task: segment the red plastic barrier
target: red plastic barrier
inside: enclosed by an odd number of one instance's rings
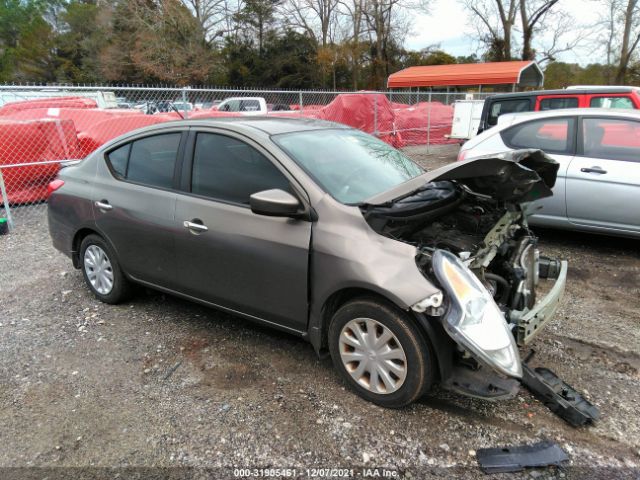
[[[119,118],[143,115],[139,110],[121,109],[106,109],[66,108],[51,107],[47,108],[36,108],[17,111],[6,115],[5,118],[16,120],[29,120],[48,119],[46,118],[72,120],[78,133],[82,132],[103,121],[114,118]]]
[[[394,108],[395,118],[395,126],[401,139],[397,147],[426,144],[428,136],[429,144],[442,144],[455,143],[456,141],[445,137],[450,134],[453,118],[453,107],[437,102],[421,102],[414,105],[393,104],[399,106]]]
[[[4,104],[0,109],[0,116],[4,116],[9,115],[26,110],[45,108],[81,108],[85,109],[90,108],[97,108],[97,103],[92,99],[81,97],[54,97],[50,98],[45,98],[30,100],[11,102]]]
[[[73,123],[69,120],[14,121],[0,120],[0,164],[5,165],[67,159],[77,157],[77,140]],[[3,168],[2,172],[9,201],[14,204],[40,201],[46,199],[46,191],[49,181],[53,179],[59,170],[59,164],[51,164]],[[0,202],[4,203],[5,199],[0,196]]]
[[[90,126],[78,134],[79,145],[79,149],[83,158],[105,143],[125,133],[147,126],[170,121],[181,120],[182,118],[176,111],[151,115],[146,115],[138,112],[134,115],[123,116],[105,119]],[[229,112],[207,111],[195,111],[189,113],[189,119],[210,118],[241,116],[238,114]]]
[[[453,117],[453,107],[437,102],[423,102],[413,105],[389,102],[385,94],[359,94],[339,94],[335,100],[326,106],[318,108],[304,106],[302,114],[298,112],[270,112],[270,115],[291,118],[297,118],[301,116],[326,120],[344,124],[359,129],[368,133],[377,133],[379,138],[399,148],[408,145],[418,145],[427,143],[427,131],[429,130],[429,143],[434,144],[456,143],[445,136],[450,133]],[[299,108],[299,105],[291,105],[292,109]]]
[[[312,110],[319,110],[325,107],[325,105],[317,105],[312,104],[308,105],[303,105],[302,111]],[[300,109],[300,105],[298,104],[293,104],[289,105],[290,109],[294,111],[299,111]]]
[[[167,113],[152,115],[147,115],[139,113],[135,115],[116,117],[106,119],[92,125],[78,135],[79,150],[80,158],[83,158],[98,148],[105,143],[121,135],[142,127],[179,119],[181,118],[176,112]]]
[[[381,132],[394,132],[394,113],[386,96],[382,94],[343,94],[337,96],[330,104],[320,110],[319,118],[344,124],[359,129],[368,133]]]
[[[98,109],[94,100],[78,97],[62,97],[10,103],[0,109],[0,116],[2,128],[0,162],[23,163],[43,160],[83,158],[105,143],[123,134],[142,127],[182,118],[176,111],[153,115],[146,115],[137,110],[119,109]],[[438,102],[409,105],[389,102],[387,95],[375,93],[339,94],[328,106],[304,105],[301,113],[299,105],[291,105],[292,111],[269,111],[270,116],[290,118],[315,118],[341,123],[369,133],[375,133],[383,140],[397,147],[426,144],[428,129],[430,143],[439,144],[455,142],[444,137],[450,132],[453,116],[453,108]],[[56,165],[41,168],[31,167],[16,171],[29,178],[23,184],[25,190],[21,193],[14,193],[18,176],[15,172],[6,172],[14,189],[10,195],[11,202],[24,202],[44,198],[46,183],[43,179],[54,176],[57,169]],[[214,118],[236,116],[245,116],[240,113],[222,112],[212,109],[189,112],[189,118]],[[61,129],[63,135],[57,137],[55,132]],[[30,188],[37,184],[43,186]]]

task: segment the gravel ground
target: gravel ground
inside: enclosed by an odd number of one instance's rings
[[[322,478],[304,469],[345,467],[360,478],[364,468],[388,468],[394,478],[483,478],[474,456],[477,449],[550,439],[561,445],[571,459],[571,468],[536,470],[514,475],[518,478],[640,478],[640,426],[637,404],[640,388],[640,257],[636,241],[540,229],[543,252],[570,260],[568,288],[557,317],[535,342],[536,363],[549,367],[599,407],[603,418],[593,427],[572,429],[523,390],[512,400],[494,403],[470,399],[438,390],[404,410],[386,410],[363,401],[349,391],[334,372],[329,359],[319,360],[310,345],[298,338],[156,292],[142,291],[128,304],[112,306],[99,303],[84,286],[80,272],[73,269],[69,260],[50,246],[43,205],[24,219],[18,218],[20,229],[0,239],[0,443],[0,478],[41,478],[45,470],[13,467],[77,467],[47,471],[47,477],[102,476],[174,478],[233,478],[233,467],[296,468],[297,477]],[[456,148],[433,148],[429,155],[416,148],[407,152],[429,168],[454,161]],[[155,467],[163,470],[100,470],[96,468]]]

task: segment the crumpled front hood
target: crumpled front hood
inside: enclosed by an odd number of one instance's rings
[[[372,205],[380,205],[411,193],[427,183],[448,180],[452,180],[465,185],[475,192],[489,196],[494,199],[515,203],[528,202],[551,196],[559,167],[558,163],[540,150],[530,149],[523,149],[454,163],[427,173],[393,189],[368,199],[365,203]]]

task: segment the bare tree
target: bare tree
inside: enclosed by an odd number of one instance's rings
[[[237,20],[238,13],[242,11],[244,7],[244,0],[223,0],[224,3],[223,8],[224,12],[223,17],[223,24],[224,32],[222,35],[226,38],[230,38],[233,43],[238,43],[241,30],[241,26]]]
[[[193,13],[201,27],[208,42],[212,42],[217,38],[223,35],[225,31],[224,24],[227,13],[227,4],[226,0],[183,0],[183,2]]]
[[[615,56],[615,45],[617,25],[617,19],[622,0],[605,0],[606,11],[606,15],[600,15],[600,24],[604,31],[604,37],[606,60],[607,67],[613,64]]]
[[[536,48],[532,48],[533,55],[537,63],[541,65],[555,61],[559,54],[572,51],[584,43],[588,36],[589,30],[587,27],[576,26],[575,20],[565,12],[555,12],[552,14],[548,14],[545,19],[545,28],[540,30],[539,40],[536,44]],[[523,59],[527,59],[524,55],[523,49]]]
[[[302,29],[311,38],[315,41],[317,46],[326,47],[329,43],[334,42],[337,29],[339,0],[289,0],[283,7],[283,11],[288,15],[287,23],[295,28]]]
[[[410,28],[411,22],[410,11],[415,10],[428,11],[428,2],[424,0],[368,0],[364,2],[362,13],[365,24],[368,28],[371,43],[373,47],[373,70],[374,74],[373,83],[377,88],[384,88],[387,76],[391,73],[389,69],[390,59],[389,48],[394,44],[399,46],[403,43],[404,37]]]
[[[488,47],[490,60],[503,61],[511,60],[512,56],[512,34],[518,10],[518,0],[462,0],[463,5],[472,13],[473,22],[481,40]]]
[[[519,8],[521,21],[522,37],[522,60],[535,60],[536,53],[532,45],[532,41],[535,31],[540,29],[540,25],[544,22],[550,12],[559,0],[519,0],[520,3]]]
[[[391,22],[392,16],[395,12],[395,8],[400,2],[400,0],[370,0],[364,4],[363,16],[370,32],[372,43],[375,47],[373,60],[374,64],[374,81],[377,87],[383,87],[382,83],[389,73],[386,67],[388,58],[387,49],[391,33]]]
[[[622,84],[626,82],[631,63],[636,55],[638,45],[640,41],[640,6],[638,0],[598,0],[599,4],[603,5],[605,14],[600,16],[600,25],[601,33],[599,40],[604,45],[607,62],[614,77],[615,83]],[[608,73],[609,81],[611,73]]]
[[[638,27],[640,14],[638,11],[638,0],[627,0],[626,5],[621,13],[623,26],[621,44],[619,57],[615,80],[619,84],[624,84],[631,59],[640,40],[640,32]]]
[[[115,5],[114,10],[114,34],[110,43],[101,55],[101,72],[107,80],[117,80],[123,77],[128,77],[140,81],[147,78],[181,85],[206,82],[212,72],[220,66],[212,51],[205,43],[197,22],[193,15],[183,3],[177,0],[160,0],[156,2],[149,2],[145,0],[132,0]]]
[[[345,43],[344,55],[349,63],[351,68],[352,76],[352,87],[357,90],[360,79],[360,62],[364,49],[361,39],[364,28],[364,21],[363,16],[365,0],[340,0],[340,19],[345,19],[346,21],[342,28],[343,32],[343,43]]]
[[[614,63],[617,63],[618,57],[618,27],[620,16],[621,6],[624,0],[592,0],[594,4],[601,5],[605,8],[599,9],[598,21],[593,26],[593,31],[597,33],[591,35],[590,43],[593,50],[603,50],[606,61],[605,79],[607,84],[612,83],[615,71]]]

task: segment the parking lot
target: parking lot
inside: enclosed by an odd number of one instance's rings
[[[86,288],[81,275],[63,255],[53,249],[48,238],[45,208],[41,207],[11,234],[0,238],[0,441],[0,467],[58,466],[71,467],[255,467],[296,468],[303,477],[307,468],[344,467],[360,472],[363,467],[387,467],[405,478],[457,475],[468,478],[483,477],[474,456],[477,448],[529,443],[545,439],[557,442],[570,457],[572,468],[532,473],[559,478],[637,478],[640,474],[640,422],[637,403],[640,392],[640,256],[638,241],[550,230],[538,230],[543,253],[570,261],[568,287],[557,316],[534,343],[534,363],[551,369],[600,408],[601,420],[594,426],[576,429],[563,422],[523,389],[515,399],[494,403],[476,400],[437,390],[405,410],[387,410],[366,402],[347,390],[327,359],[318,359],[311,346],[298,338],[156,292],[141,290],[130,303],[114,306],[99,303]],[[456,148],[413,147],[406,152],[429,169],[455,160]],[[213,478],[224,478],[232,472],[224,469]],[[530,472],[518,476],[531,479]]]

